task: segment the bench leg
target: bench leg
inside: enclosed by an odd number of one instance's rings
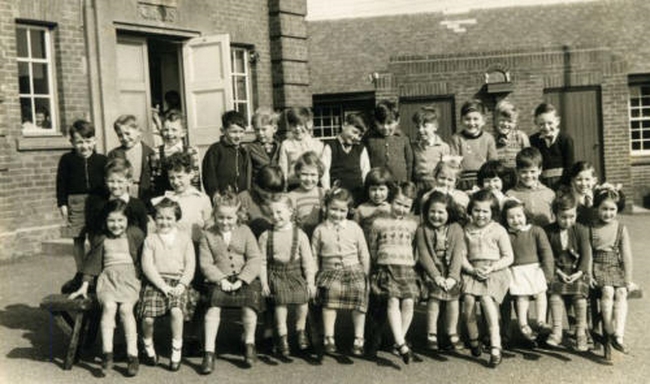
[[[84,316],[84,312],[77,312],[74,316],[74,326],[72,334],[64,363],[64,369],[69,370],[71,369],[75,359],[79,342]]]

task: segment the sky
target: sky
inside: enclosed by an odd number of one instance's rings
[[[546,4],[586,2],[596,0],[307,0],[308,13],[307,20],[318,20],[376,16],[413,13],[434,12],[443,12],[449,14],[461,14],[472,9],[479,9],[518,6],[526,6]]]

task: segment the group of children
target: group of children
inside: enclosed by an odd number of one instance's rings
[[[542,104],[535,110],[535,121],[541,130],[529,139],[517,128],[517,108],[505,101],[496,107],[496,137],[483,130],[486,112],[480,101],[469,101],[461,107],[462,130],[447,144],[437,135],[438,115],[435,109],[423,108],[413,118],[418,127],[418,138],[413,144],[399,129],[399,114],[393,102],[379,102],[370,133],[361,114],[348,114],[337,138],[324,142],[311,136],[312,118],[309,108],[289,108],[282,116],[288,127],[287,139],[277,142],[278,115],[266,107],[257,110],[252,120],[256,141],[244,143],[247,122],[238,111],[223,114],[223,136],[208,149],[201,163],[198,150],[186,144],[182,117],[176,111],[162,119],[162,146],[152,149],[141,141],[142,132],[134,116],[120,116],[113,127],[122,145],[105,156],[96,153],[92,123],[77,120],[69,130],[73,151],[61,157],[57,178],[57,202],[74,238],[77,276],[63,288],[73,297],[86,297],[93,288],[101,305],[102,369],[112,368],[115,315],[119,312],[127,343],[128,375],[137,375],[140,357],[150,366],[159,362],[153,340],[155,319],[169,313],[172,339],[169,370],[179,370],[184,338],[195,337],[203,323],[203,374],[212,373],[222,308],[241,308],[245,362],[252,365],[256,360],[255,334],[259,315],[266,311],[266,325],[275,324],[275,352],[289,356],[288,307],[295,307],[295,342],[302,352],[315,343],[329,354],[336,353],[335,323],[339,310],[351,310],[354,333],[352,355],[377,354],[385,323],[391,328],[395,351],[407,364],[414,358],[407,337],[416,304],[427,300],[427,347],[463,349],[468,344],[474,357],[483,354],[476,308],[480,305],[489,339],[490,366],[501,363],[502,335],[507,336],[513,302],[521,335],[532,341],[545,332],[548,346],[562,344],[564,304],[572,304],[576,322],[576,347],[580,352],[588,349],[587,297],[599,293],[606,356],[613,348],[627,352],[623,339],[632,270],[629,234],[615,218],[625,202],[620,188],[607,184],[598,186],[594,167],[585,162],[573,163],[572,139],[559,131],[559,115],[551,104]],[[438,318],[444,309],[444,320],[444,343],[438,341]],[[529,301],[535,300],[537,324],[529,325]],[[462,313],[469,340],[462,340],[457,329]],[[320,326],[308,331],[308,314]],[[552,324],[546,324],[549,295]],[[264,338],[273,336],[270,326],[265,328]],[[84,240],[90,240],[90,251],[85,253]],[[143,348],[138,352],[138,328]]]

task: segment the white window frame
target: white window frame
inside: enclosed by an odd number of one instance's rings
[[[335,138],[340,132],[342,127],[341,114],[342,107],[339,103],[338,105],[325,105],[314,108],[314,117],[313,136],[322,140]],[[326,135],[325,130],[331,130],[331,135]],[[325,124],[325,119],[329,119],[329,124]]]
[[[26,36],[28,57],[18,57],[18,47],[16,47],[16,57],[17,63],[25,63],[29,64],[30,93],[19,93],[19,99],[28,98],[31,100],[32,122],[34,122],[36,113],[35,102],[35,98],[46,98],[50,100],[50,107],[49,109],[51,128],[42,128],[38,127],[34,124],[23,124],[23,128],[22,132],[24,136],[59,136],[63,133],[59,130],[58,117],[58,109],[55,73],[55,62],[53,56],[52,30],[48,27],[28,24],[17,23],[16,28],[16,35],[19,29],[26,29]],[[47,68],[48,84],[48,94],[35,94],[33,88],[33,63],[42,64],[46,64]],[[31,30],[35,30],[44,32],[44,38],[45,58],[32,58],[31,35]],[[23,111],[21,109],[21,121]]]
[[[231,46],[231,71],[233,94],[233,101],[234,109],[241,112],[240,105],[247,105],[245,117],[248,125],[246,129],[252,130],[250,123],[254,110],[252,95],[250,57],[250,49],[243,47]],[[239,95],[237,87],[237,79],[244,78],[245,80],[245,95]],[[239,52],[243,55],[243,63],[244,65],[243,72],[238,69],[236,65],[236,57]]]
[[[646,149],[643,149],[644,143],[650,146],[650,83],[646,84],[634,85],[630,85],[630,97],[628,103],[628,109],[630,125],[629,124],[630,136],[630,152],[632,156],[646,156],[650,155],[650,148]],[[640,143],[641,149],[634,150],[632,144],[636,142]],[[633,131],[639,131],[639,137],[635,139],[633,136]],[[638,111],[638,116],[633,117],[633,111]],[[648,138],[644,138],[644,133],[649,136]],[[647,104],[644,105],[644,98]],[[647,92],[642,92],[644,88]],[[647,127],[643,127],[644,123]],[[633,99],[635,100],[633,105]],[[637,127],[632,126],[637,125]]]

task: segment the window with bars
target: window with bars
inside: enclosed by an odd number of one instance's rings
[[[60,135],[57,125],[57,111],[55,94],[54,63],[52,45],[52,32],[48,27],[18,24],[16,28],[16,37],[19,90],[19,96],[23,131],[23,135]]]
[[[234,109],[242,113],[250,125],[251,117],[253,112],[251,74],[249,49],[241,47],[231,47],[231,60],[233,92]]]
[[[341,106],[322,106],[320,107],[314,107],[314,120],[313,136],[322,139],[335,138],[341,130]]]
[[[648,84],[630,87],[629,111],[631,146],[631,153],[634,155],[650,155],[650,82]]]

